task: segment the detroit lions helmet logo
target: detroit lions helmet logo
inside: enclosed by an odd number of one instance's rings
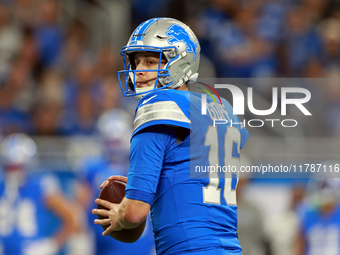
[[[170,45],[176,42],[184,42],[186,45],[186,51],[189,53],[193,53],[194,55],[193,60],[196,61],[197,51],[198,44],[198,40],[196,38],[195,42],[192,41],[187,31],[182,27],[176,24],[174,24],[170,26],[165,34],[170,37],[173,37],[167,40]]]

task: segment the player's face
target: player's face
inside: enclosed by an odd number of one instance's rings
[[[136,87],[139,88],[152,86],[155,81],[157,77],[157,71],[153,72],[149,72],[139,71],[138,70],[146,70],[159,69],[159,53],[153,52],[138,52],[135,57],[135,61],[136,69],[137,70],[135,79],[136,79]],[[166,62],[165,60],[161,59],[161,63],[160,67],[161,69],[165,66]]]

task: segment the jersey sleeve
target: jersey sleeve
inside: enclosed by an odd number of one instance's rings
[[[127,198],[142,201],[151,205],[154,200],[162,168],[164,156],[170,143],[170,139],[171,135],[169,134],[171,127],[161,125],[159,126],[153,126],[144,129],[133,137],[131,141],[130,160],[127,185],[125,190]]]
[[[181,127],[185,128],[190,129],[190,103],[189,99],[173,90],[168,90],[166,91],[161,91],[157,93],[150,93],[141,100],[137,107],[134,120],[134,131],[132,137],[140,131],[151,126],[160,125],[165,125]]]

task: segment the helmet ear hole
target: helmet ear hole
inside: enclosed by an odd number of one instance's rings
[[[187,71],[190,67],[190,63],[186,62],[183,63],[178,66],[181,70],[183,70],[184,73],[188,72]]]
[[[166,61],[167,63],[168,61],[165,55],[164,54],[163,52],[161,55],[161,59]]]

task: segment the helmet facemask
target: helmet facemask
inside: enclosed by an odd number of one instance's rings
[[[152,91],[163,89],[172,85],[173,83],[171,79],[170,74],[168,69],[170,62],[165,55],[167,53],[160,49],[155,49],[153,50],[131,50],[121,51],[124,61],[125,71],[119,71],[119,79],[121,87],[125,96],[136,96],[136,98],[140,99],[149,92]],[[135,57],[138,52],[149,52],[156,53],[155,55],[158,59],[157,69],[136,70]],[[137,87],[136,77],[138,72],[157,72],[154,82],[150,86],[144,87]],[[125,85],[125,91],[123,88],[121,81],[121,75],[124,75]],[[163,68],[161,67],[162,63],[162,60],[166,62]]]

